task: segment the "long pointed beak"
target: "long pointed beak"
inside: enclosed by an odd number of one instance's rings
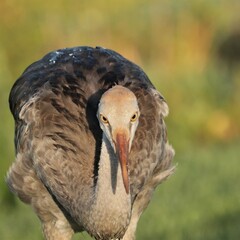
[[[116,147],[116,153],[118,157],[121,167],[123,182],[125,189],[127,194],[129,194],[129,186],[128,167],[128,159],[129,143],[128,139],[125,133],[117,133],[116,136],[115,149]]]

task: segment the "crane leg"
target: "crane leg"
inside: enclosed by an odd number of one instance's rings
[[[167,148],[164,161],[163,161],[159,171],[156,172],[150,181],[146,183],[143,190],[138,194],[134,202],[132,210],[132,214],[129,226],[123,238],[123,240],[134,240],[135,238],[135,234],[137,226],[137,224],[141,215],[148,205],[151,199],[153,193],[156,187],[163,181],[170,176],[174,172],[175,168],[174,166],[171,166],[171,160],[174,154],[174,152],[172,148],[168,144]]]
[[[135,240],[135,234],[137,226],[138,221],[140,216],[139,217],[135,216],[132,216],[130,223],[126,232],[123,238],[121,239],[124,240]]]
[[[130,223],[126,232],[123,238],[123,240],[135,240],[135,234],[138,222],[141,215],[144,210],[147,206],[150,200],[149,195],[149,190],[147,187],[146,189],[139,193],[136,199],[135,200],[132,211],[132,214],[131,218]]]
[[[68,228],[67,229],[64,225],[63,227],[61,221],[58,220],[57,222],[46,222],[42,224],[42,227],[44,235],[46,240],[71,240],[72,237],[74,233],[72,229]]]
[[[63,213],[59,208],[43,185],[41,189],[41,194],[36,197],[32,198],[31,204],[39,218],[42,224],[42,228],[44,236],[46,240],[71,240],[72,237],[74,233],[74,231],[66,218]]]

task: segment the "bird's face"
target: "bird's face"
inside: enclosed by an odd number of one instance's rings
[[[127,194],[129,191],[128,166],[128,153],[130,152],[136,129],[138,125],[140,113],[136,97],[130,90],[124,87],[117,85],[105,92],[102,97],[99,104],[97,115],[101,129],[109,141],[113,149],[119,160],[121,167],[122,174],[124,186]]]

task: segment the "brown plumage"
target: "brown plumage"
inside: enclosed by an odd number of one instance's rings
[[[70,240],[74,232],[86,231],[96,239],[120,239],[129,240],[134,239],[138,220],[141,214],[147,206],[154,190],[160,183],[173,173],[172,160],[174,151],[167,141],[166,127],[163,119],[168,113],[168,107],[164,99],[154,87],[143,71],[137,66],[113,51],[101,48],[77,47],[51,52],[42,59],[30,65],[16,82],[11,91],[9,100],[11,110],[15,120],[15,137],[16,159],[9,171],[7,177],[8,186],[22,201],[32,206],[41,221],[45,238],[49,240]]]

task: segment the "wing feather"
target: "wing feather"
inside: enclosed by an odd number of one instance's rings
[[[10,94],[10,107],[16,121],[15,140],[17,158],[11,175],[8,179],[9,186],[23,198],[26,202],[30,202],[31,195],[35,194],[32,187],[31,192],[20,189],[22,184],[16,186],[19,179],[24,183],[24,177],[31,177],[33,182],[41,181],[51,194],[55,201],[75,219],[81,216],[79,205],[84,209],[84,201],[81,196],[82,192],[93,191],[95,182],[101,145],[101,133],[96,116],[96,112],[99,100],[104,91],[116,84],[122,85],[133,91],[137,97],[141,113],[139,125],[137,130],[130,155],[129,164],[130,179],[132,200],[141,199],[141,195],[152,190],[165,178],[172,173],[171,168],[171,160],[173,156],[173,151],[167,143],[167,134],[163,118],[168,114],[168,107],[162,96],[157,92],[144,72],[137,66],[113,51],[100,48],[78,47],[80,48],[66,49],[50,53],[41,60],[29,66],[24,73],[15,83]]]
[[[167,130],[164,122],[164,118],[168,113],[168,106],[164,99],[157,90],[153,88],[147,89],[142,88],[140,89],[135,89],[134,91],[138,99],[141,114],[139,124],[137,129],[129,159],[130,165],[130,179],[132,195],[132,199],[134,200],[138,193],[142,191],[146,184],[154,179],[154,175],[158,175],[162,172],[172,168],[172,158],[174,154],[172,149],[167,142]],[[152,189],[154,189],[156,184],[152,184]],[[166,158],[170,153],[170,157]]]
[[[77,105],[69,98],[61,94],[55,95],[48,86],[44,86],[44,91],[41,91],[22,108],[20,115],[28,127],[28,134],[26,137],[32,138],[27,148],[32,160],[33,166],[38,177],[49,191],[60,206],[66,210],[73,218],[82,214],[77,211],[79,206],[83,206],[85,202],[81,202],[82,198],[80,197],[83,192],[92,190],[94,182],[94,167],[95,149],[96,141],[92,133],[89,129],[86,113],[80,111]]]

